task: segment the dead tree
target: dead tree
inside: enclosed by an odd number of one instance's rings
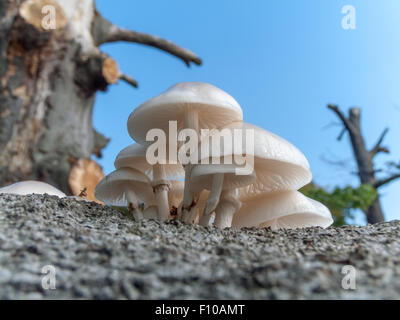
[[[336,105],[328,105],[328,108],[336,114],[344,126],[338,138],[339,142],[347,131],[349,135],[354,156],[357,164],[358,174],[361,184],[367,184],[372,186],[378,190],[382,187],[399,178],[400,178],[400,172],[391,173],[388,177],[379,180],[376,176],[377,171],[374,167],[374,161],[375,156],[381,153],[389,153],[389,149],[382,145],[384,139],[388,131],[388,127],[383,131],[373,148],[368,150],[362,134],[360,122],[361,112],[359,108],[350,108],[348,117],[346,117]],[[364,212],[365,212],[368,223],[375,223],[384,221],[384,215],[380,204],[379,193],[378,196],[370,207],[366,208]]]
[[[96,92],[106,90],[108,86],[122,80],[136,87],[137,83],[134,79],[119,70],[117,62],[99,49],[100,44],[119,41],[133,42],[153,47],[169,53],[180,59],[188,66],[192,63],[200,65],[201,61],[195,54],[168,41],[151,35],[128,30],[118,27],[107,20],[96,10],[94,0],[0,0],[0,187],[16,181],[32,179],[48,182],[67,193],[72,193],[68,182],[71,170],[80,159],[88,159],[94,154],[101,157],[101,150],[108,144],[108,139],[92,127],[92,113]]]

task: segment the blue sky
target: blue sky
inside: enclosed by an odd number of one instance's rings
[[[126,122],[129,115],[140,103],[156,95],[179,81],[203,81],[216,85],[231,94],[241,105],[244,112],[244,120],[274,132],[296,145],[306,156],[310,163],[315,182],[327,188],[349,184],[357,185],[358,178],[350,173],[356,168],[347,135],[340,143],[336,139],[341,129],[334,114],[325,107],[329,103],[335,103],[347,112],[348,107],[359,106],[362,110],[362,124],[367,145],[372,146],[384,128],[391,127],[385,141],[391,150],[391,155],[378,155],[377,164],[382,166],[386,161],[400,159],[400,23],[399,19],[400,1],[354,0],[342,1],[294,0],[171,0],[121,1],[96,0],[97,6],[104,16],[120,26],[161,36],[193,51],[203,59],[203,66],[188,68],[178,59],[158,50],[135,44],[107,44],[101,48],[116,59],[122,71],[138,80],[141,87],[137,90],[123,83],[110,87],[108,91],[97,96],[94,114],[94,125],[101,132],[112,139],[99,162],[107,174],[113,170],[113,161],[119,150],[133,142],[126,131]],[[400,180],[381,190],[383,206],[387,220],[400,219]],[[353,5],[356,10],[356,30],[344,30],[341,26],[343,5]],[[345,168],[329,164],[325,159],[344,162]],[[364,224],[364,219],[361,213],[355,223]]]

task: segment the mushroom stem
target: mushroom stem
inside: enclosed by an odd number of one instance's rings
[[[159,220],[164,221],[168,220],[169,216],[169,208],[168,199],[169,183],[166,177],[165,171],[165,167],[161,164],[155,164],[153,167],[153,183],[152,183],[154,191],[158,209],[158,216]]]
[[[197,205],[199,197],[199,195],[193,195],[193,199],[192,204],[187,210],[187,213],[184,220],[182,220],[186,223],[191,224],[195,224],[197,220],[198,223],[198,210]]]
[[[222,193],[220,201],[215,211],[216,213],[214,224],[216,227],[223,228],[231,227],[234,214],[239,210],[241,206],[241,202],[236,199],[235,189],[231,189],[233,190],[225,191]]]
[[[168,192],[169,188],[168,184],[162,184],[155,187],[154,188],[156,201],[158,205],[158,219],[161,221],[165,221],[169,219],[170,209],[169,211],[168,198]]]
[[[158,217],[158,213],[157,206],[153,205],[151,206],[150,206],[144,210],[143,215],[145,219],[157,219]]]
[[[199,224],[205,227],[212,225],[213,225],[213,217],[215,220],[215,212],[216,211],[212,212],[208,215],[207,216],[203,215],[201,217]]]
[[[194,208],[196,204],[196,200],[190,186],[190,177],[193,166],[194,165],[190,163],[184,166],[185,174],[185,181],[183,202],[182,209],[182,221],[186,223],[193,223],[193,213],[191,213],[192,208]],[[198,136],[199,131],[199,127],[198,112],[189,107],[185,110],[184,123],[184,127],[186,128],[195,130]]]
[[[143,219],[143,215],[139,208],[138,201],[138,199],[134,191],[130,190],[129,189],[126,193],[126,196],[128,204],[128,209],[135,219],[137,221]]]
[[[211,190],[207,200],[206,203],[201,220],[200,221],[200,225],[204,226],[208,226],[213,213],[217,207],[220,200],[220,198],[222,190],[224,178],[224,174],[222,173],[218,173],[213,176],[212,186],[211,184]]]

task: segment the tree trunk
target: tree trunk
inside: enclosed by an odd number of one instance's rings
[[[376,181],[374,168],[371,153],[367,150],[363,136],[361,131],[360,120],[360,113],[361,113],[359,108],[351,108],[349,112],[349,119],[353,126],[353,129],[350,134],[350,138],[353,151],[357,163],[359,179],[362,184],[368,184],[374,186]],[[384,217],[380,202],[379,195],[377,197],[374,201],[372,205],[364,210],[368,223],[375,223],[384,221]]]
[[[373,163],[373,158],[378,152],[382,152],[385,150],[379,146],[386,132],[386,130],[383,135],[374,148],[370,151],[367,150],[361,130],[360,122],[361,112],[359,108],[351,108],[349,111],[349,116],[347,119],[336,106],[330,105],[327,107],[335,112],[342,121],[344,125],[344,129],[349,133],[353,153],[356,160],[358,170],[358,174],[361,184],[368,184],[375,187],[377,180],[375,176],[375,171]],[[384,217],[380,202],[379,194],[372,205],[364,210],[368,223],[384,222]],[[342,133],[338,139],[340,140],[342,136]]]
[[[122,79],[135,86],[136,82],[119,71],[117,63],[98,49],[97,45],[105,42],[122,41],[140,42],[133,37],[139,33],[117,28],[105,19],[96,11],[93,0],[1,0],[0,5],[0,186],[23,180],[33,179],[48,182],[70,195],[71,190],[68,180],[72,168],[79,159],[89,158],[94,154],[101,157],[101,150],[108,144],[108,139],[94,130],[92,123],[92,113],[96,92],[106,90],[108,86]],[[199,65],[201,61],[193,54],[159,38],[151,42],[152,36],[139,34],[141,43],[153,46],[173,54],[188,64],[192,61]],[[133,34],[132,38],[126,40],[118,37],[120,31]],[[165,41],[160,44],[156,40]],[[55,14],[51,15],[53,9]]]
[[[373,203],[373,204],[364,211],[366,215],[368,223],[375,224],[373,223],[383,222],[384,220],[384,215],[381,206],[379,196],[379,194]]]

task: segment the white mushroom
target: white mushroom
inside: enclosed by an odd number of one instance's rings
[[[116,206],[128,206],[129,211],[131,212],[136,220],[142,219],[143,215],[139,207],[139,200],[143,201],[146,205],[150,205],[154,204],[154,198],[149,178],[143,172],[130,168],[121,168],[111,173],[101,180],[95,190],[95,194],[96,198],[108,204]]]
[[[133,111],[128,120],[128,132],[133,139],[143,145],[150,145],[146,138],[147,132],[154,128],[158,128],[164,131],[168,137],[169,127],[169,121],[177,121],[177,129],[180,130],[187,128],[195,129],[200,128],[218,128],[235,121],[242,120],[243,116],[241,108],[234,98],[222,90],[210,84],[199,82],[181,82],[171,87],[167,90],[159,95],[143,103]]]
[[[233,208],[241,207],[233,194],[224,194],[224,203],[218,210],[218,205],[226,176],[221,178],[222,168],[230,168],[233,179],[245,179],[247,175],[236,175],[236,169],[241,167],[236,162],[235,157],[241,157],[251,163],[241,164],[248,168],[254,168],[256,179],[250,182],[246,181],[247,185],[240,193],[249,195],[261,193],[275,192],[285,190],[296,190],[311,181],[311,175],[308,162],[302,153],[294,146],[282,138],[268,131],[251,124],[240,122],[234,122],[217,131],[203,137],[201,143],[208,143],[216,133],[220,136],[223,129],[232,133],[228,136],[232,139],[230,144],[225,144],[218,150],[212,150],[210,162],[218,158],[221,165],[198,165],[192,175],[192,188],[204,187],[198,180],[208,169],[208,176],[213,177],[210,196],[200,224],[207,225],[211,214],[215,209],[221,216],[216,215],[215,223],[222,227],[229,226],[229,221],[231,217]],[[225,159],[231,159],[233,164],[229,165],[225,164]],[[234,188],[241,188],[245,184],[241,184]],[[229,199],[236,200],[228,205]],[[250,133],[251,141],[246,137]],[[200,159],[203,163],[203,154]]]
[[[166,158],[166,164],[161,164],[151,165],[146,158],[146,147],[135,143],[123,149],[117,156],[114,165],[116,169],[127,167],[138,170],[152,177],[152,187],[153,187],[156,199],[159,220],[164,221],[168,219],[170,212],[168,201],[168,193],[170,186],[169,177],[176,177],[178,178],[183,176],[183,169],[181,164],[177,163],[169,164]]]
[[[24,181],[22,182],[18,182],[0,189],[0,194],[15,194],[19,195],[40,194],[44,194],[53,195],[59,197],[59,198],[66,197],[66,194],[54,187],[49,184],[43,182],[37,181]]]
[[[216,213],[216,226],[223,228],[230,225],[232,217],[236,210],[232,211],[232,207],[238,209],[240,206],[235,198],[235,189],[246,186],[254,182],[256,178],[254,171],[250,174],[246,175],[237,175],[236,173],[237,165],[231,164],[205,164],[194,166],[191,177],[191,187],[194,194],[197,194],[204,189],[210,190],[210,193],[206,202],[200,223],[201,225],[206,226],[208,225],[212,215],[220,201],[221,196],[224,200],[224,205],[219,208],[219,213]],[[192,209],[191,219],[189,222],[194,223],[195,211]],[[219,214],[221,216],[217,218]]]
[[[180,130],[184,128],[193,129],[198,133],[200,128],[217,128],[228,124],[234,121],[242,120],[243,116],[242,110],[236,100],[228,94],[215,86],[206,83],[198,82],[183,82],[177,84],[158,96],[147,101],[134,110],[128,120],[128,130],[131,137],[138,142],[145,145],[150,143],[146,139],[146,135],[148,131],[154,128],[160,128],[168,137],[170,121],[177,121],[177,129]],[[183,205],[183,218],[184,222],[188,213],[187,209],[197,202],[190,190],[190,180],[191,164],[185,165],[185,185]]]
[[[232,226],[240,228],[243,227],[270,227],[274,230],[281,228],[298,228],[315,226],[319,226],[325,228],[332,224],[333,220],[329,209],[320,203],[305,196],[297,191],[286,191],[286,192],[267,194],[258,197],[242,200],[243,204],[241,209],[235,215],[233,219]]]
[[[256,181],[250,185],[241,189],[241,194],[254,196],[258,194],[288,190],[297,190],[310,182],[312,177],[308,162],[304,155],[296,147],[286,140],[266,130],[251,124],[243,122],[236,122],[225,127],[225,129],[233,130],[243,130],[242,138],[245,140],[246,130],[250,130],[254,133],[253,150],[254,155],[250,155],[253,167],[257,177]],[[245,141],[242,141],[241,148],[234,150],[229,150],[229,148],[224,148],[221,153],[221,157],[229,154],[240,155],[248,155],[248,152]],[[237,145],[238,141],[233,141],[232,145]]]

